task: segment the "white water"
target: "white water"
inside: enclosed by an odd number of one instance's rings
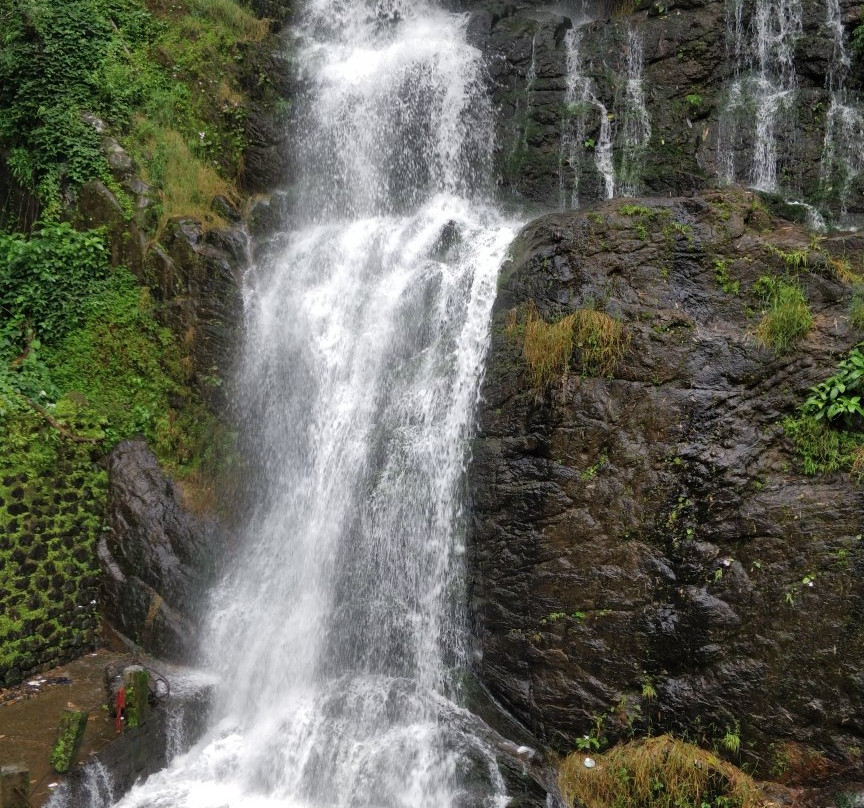
[[[579,27],[573,27],[566,32],[565,41],[567,64],[567,80],[565,96],[565,118],[562,122],[561,155],[559,176],[560,202],[562,209],[579,207],[579,197],[581,173],[580,157],[586,147],[588,128],[588,112],[593,111],[598,117],[598,134],[593,146],[595,167],[602,179],[605,198],[612,199],[615,193],[615,176],[613,160],[611,127],[607,107],[596,97],[593,81],[584,72],[580,50],[582,33]]]
[[[219,681],[215,723],[202,741],[120,802],[124,808],[258,808],[277,806],[446,808],[450,806],[504,806],[507,796],[491,750],[473,730],[477,723],[459,704],[458,672],[465,657],[462,480],[499,267],[518,224],[503,219],[486,198],[492,155],[492,113],[486,96],[480,54],[464,41],[464,19],[415,0],[309,0],[299,25],[300,61],[308,87],[295,146],[303,167],[301,204],[290,223],[282,252],[248,280],[248,331],[239,396],[256,462],[254,509],[230,574],[212,596],[204,652]]]
[[[582,179],[581,157],[586,150],[593,152],[594,168],[601,179],[603,196],[609,200],[617,195],[636,196],[640,190],[642,162],[651,134],[650,118],[646,107],[643,83],[643,42],[639,34],[631,29],[628,33],[623,91],[615,100],[611,114],[596,94],[594,82],[586,73],[580,48],[583,34],[580,27],[590,20],[581,20],[565,34],[567,66],[567,81],[565,95],[565,115],[562,121],[561,154],[559,164],[559,196],[561,209],[579,207],[580,186]],[[615,165],[616,152],[618,156],[618,169]],[[596,139],[587,136],[596,132]]]
[[[651,134],[650,119],[646,108],[643,84],[644,52],[642,37],[635,31],[630,28],[628,35],[626,70],[626,80],[621,115],[623,121],[620,132],[621,163],[619,173],[621,180],[621,196],[637,196],[640,190],[641,168],[645,149],[649,143]]]
[[[852,61],[846,45],[839,0],[826,0],[826,25],[833,38],[832,56],[827,82],[831,100],[826,117],[826,125],[820,167],[820,179],[823,192],[836,194],[839,199],[841,222],[847,215],[846,204],[851,185],[864,169],[864,116],[860,106],[847,90],[846,82]]]
[[[778,170],[778,129],[794,103],[797,84],[794,62],[795,44],[802,34],[802,0],[756,0],[749,28],[745,30],[743,19],[743,0],[732,0],[727,7],[727,52],[735,57],[735,78],[730,87],[726,108],[722,116],[718,149],[718,168],[723,179],[730,183],[744,178],[754,188],[765,191],[779,191]],[[740,127],[752,131],[754,145],[746,178],[738,176],[734,150]]]

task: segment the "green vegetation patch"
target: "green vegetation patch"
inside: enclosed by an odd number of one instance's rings
[[[580,804],[590,808],[739,808],[756,808],[767,803],[752,778],[736,767],[712,753],[668,735],[663,735],[619,745],[602,754],[596,754],[589,761],[584,753],[574,753],[564,760],[559,770],[559,784],[567,804]]]
[[[242,167],[246,110],[238,79],[245,44],[263,39],[270,26],[233,0],[176,0],[170,4],[152,0],[26,0],[0,0],[0,147],[7,151],[9,165],[19,184],[39,194],[43,217],[56,218],[62,210],[65,192],[100,177],[122,196],[112,179],[97,132],[84,116],[91,113],[106,121],[113,132],[140,162],[148,179],[163,190],[165,215],[206,213],[214,191],[226,192]]]
[[[88,720],[88,712],[68,709],[63,712],[59,726],[57,739],[52,750],[51,763],[55,771],[59,773],[65,773],[74,765],[79,751]]]
[[[762,297],[765,308],[756,332],[759,341],[780,353],[790,350],[798,340],[807,334],[812,326],[812,316],[808,301],[799,283],[790,277],[766,276],[759,278],[754,287],[757,294]]]
[[[839,364],[834,374],[810,389],[810,394],[795,416],[787,417],[782,423],[785,432],[791,438],[802,461],[804,472],[809,475],[849,470],[860,479],[864,472],[864,408],[861,403],[862,386],[864,382],[864,355],[860,346],[855,346]]]

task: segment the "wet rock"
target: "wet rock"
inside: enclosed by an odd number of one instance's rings
[[[477,673],[492,695],[544,742],[565,752],[603,716],[611,738],[636,730],[684,732],[709,744],[717,741],[711,732],[739,723],[741,738],[761,761],[770,761],[772,745],[789,736],[844,766],[855,768],[864,690],[855,678],[864,650],[864,541],[864,492],[846,473],[806,477],[780,422],[805,399],[809,387],[832,374],[838,358],[861,338],[847,323],[850,290],[834,280],[831,261],[839,255],[858,261],[861,239],[853,234],[831,236],[822,244],[824,261],[800,278],[813,309],[814,327],[793,351],[779,355],[759,344],[754,335],[762,305],[753,287],[760,275],[785,272],[768,245],[804,250],[812,238],[801,227],[766,214],[770,231],[755,230],[752,214],[760,202],[750,193],[732,191],[693,198],[615,202],[584,212],[543,217],[525,227],[502,274],[470,477],[474,514],[469,560],[478,643]],[[623,321],[632,339],[613,375],[604,378],[581,368],[578,348],[571,358],[571,372],[540,392],[530,386],[519,340],[506,323],[529,303],[549,322],[582,307],[598,307]],[[739,285],[736,293],[718,282],[718,265]],[[642,709],[624,719],[621,699]],[[642,696],[647,681],[657,698]]]
[[[193,516],[184,508],[178,487],[163,474],[156,459],[142,439],[123,441],[108,455],[110,529],[100,543],[99,554],[103,572],[104,613],[114,627],[151,653],[170,659],[183,659],[192,649],[199,599],[219,543],[219,526]]]

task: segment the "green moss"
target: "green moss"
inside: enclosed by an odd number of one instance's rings
[[[59,726],[57,739],[52,750],[51,763],[55,771],[62,774],[68,771],[75,763],[86,727],[88,716],[88,712],[68,709],[63,712]]]
[[[125,729],[133,729],[139,727],[146,719],[149,712],[149,676],[146,670],[140,667],[133,667],[127,669],[124,675],[124,680],[126,692]]]
[[[107,475],[91,462],[92,445],[66,440],[35,411],[22,410],[0,418],[0,601],[0,681],[11,685],[35,667],[73,657],[93,646],[97,637],[98,567],[94,550],[102,527]],[[87,429],[90,425],[68,418],[68,427]],[[57,408],[63,413],[65,402]]]

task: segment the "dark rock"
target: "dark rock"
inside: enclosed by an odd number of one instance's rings
[[[806,478],[779,422],[803,401],[810,386],[832,374],[838,358],[861,338],[847,323],[849,290],[833,279],[829,260],[836,255],[859,261],[862,240],[853,234],[832,236],[822,243],[823,267],[800,276],[814,313],[814,327],[794,350],[780,356],[758,344],[754,335],[761,303],[752,286],[761,275],[786,271],[767,245],[805,250],[811,236],[797,225],[766,216],[771,229],[765,235],[748,225],[759,198],[733,190],[689,199],[637,200],[647,216],[611,203],[587,212],[543,217],[522,230],[502,275],[470,477],[475,513],[469,560],[480,653],[477,672],[491,694],[545,743],[568,752],[602,715],[611,739],[632,731],[675,731],[710,744],[736,723],[757,767],[771,760],[771,745],[791,737],[846,767],[854,767],[862,736],[853,716],[864,715],[864,689],[852,684],[864,652],[864,491],[845,473]],[[596,306],[623,320],[633,340],[611,378],[579,373],[579,351],[571,358],[572,373],[539,393],[530,387],[518,338],[507,335],[508,313],[530,302],[549,322],[582,306]],[[718,260],[741,286],[738,294],[724,292],[716,277]],[[641,706],[641,714],[619,717],[621,700]],[[642,696],[646,680],[658,694],[654,700]]]
[[[156,459],[142,439],[123,441],[108,456],[110,530],[99,544],[99,556],[103,571],[104,613],[114,627],[148,651],[168,659],[182,659],[189,653],[197,620],[198,601],[220,543],[218,525],[193,516],[184,508],[178,487],[163,474]]]

